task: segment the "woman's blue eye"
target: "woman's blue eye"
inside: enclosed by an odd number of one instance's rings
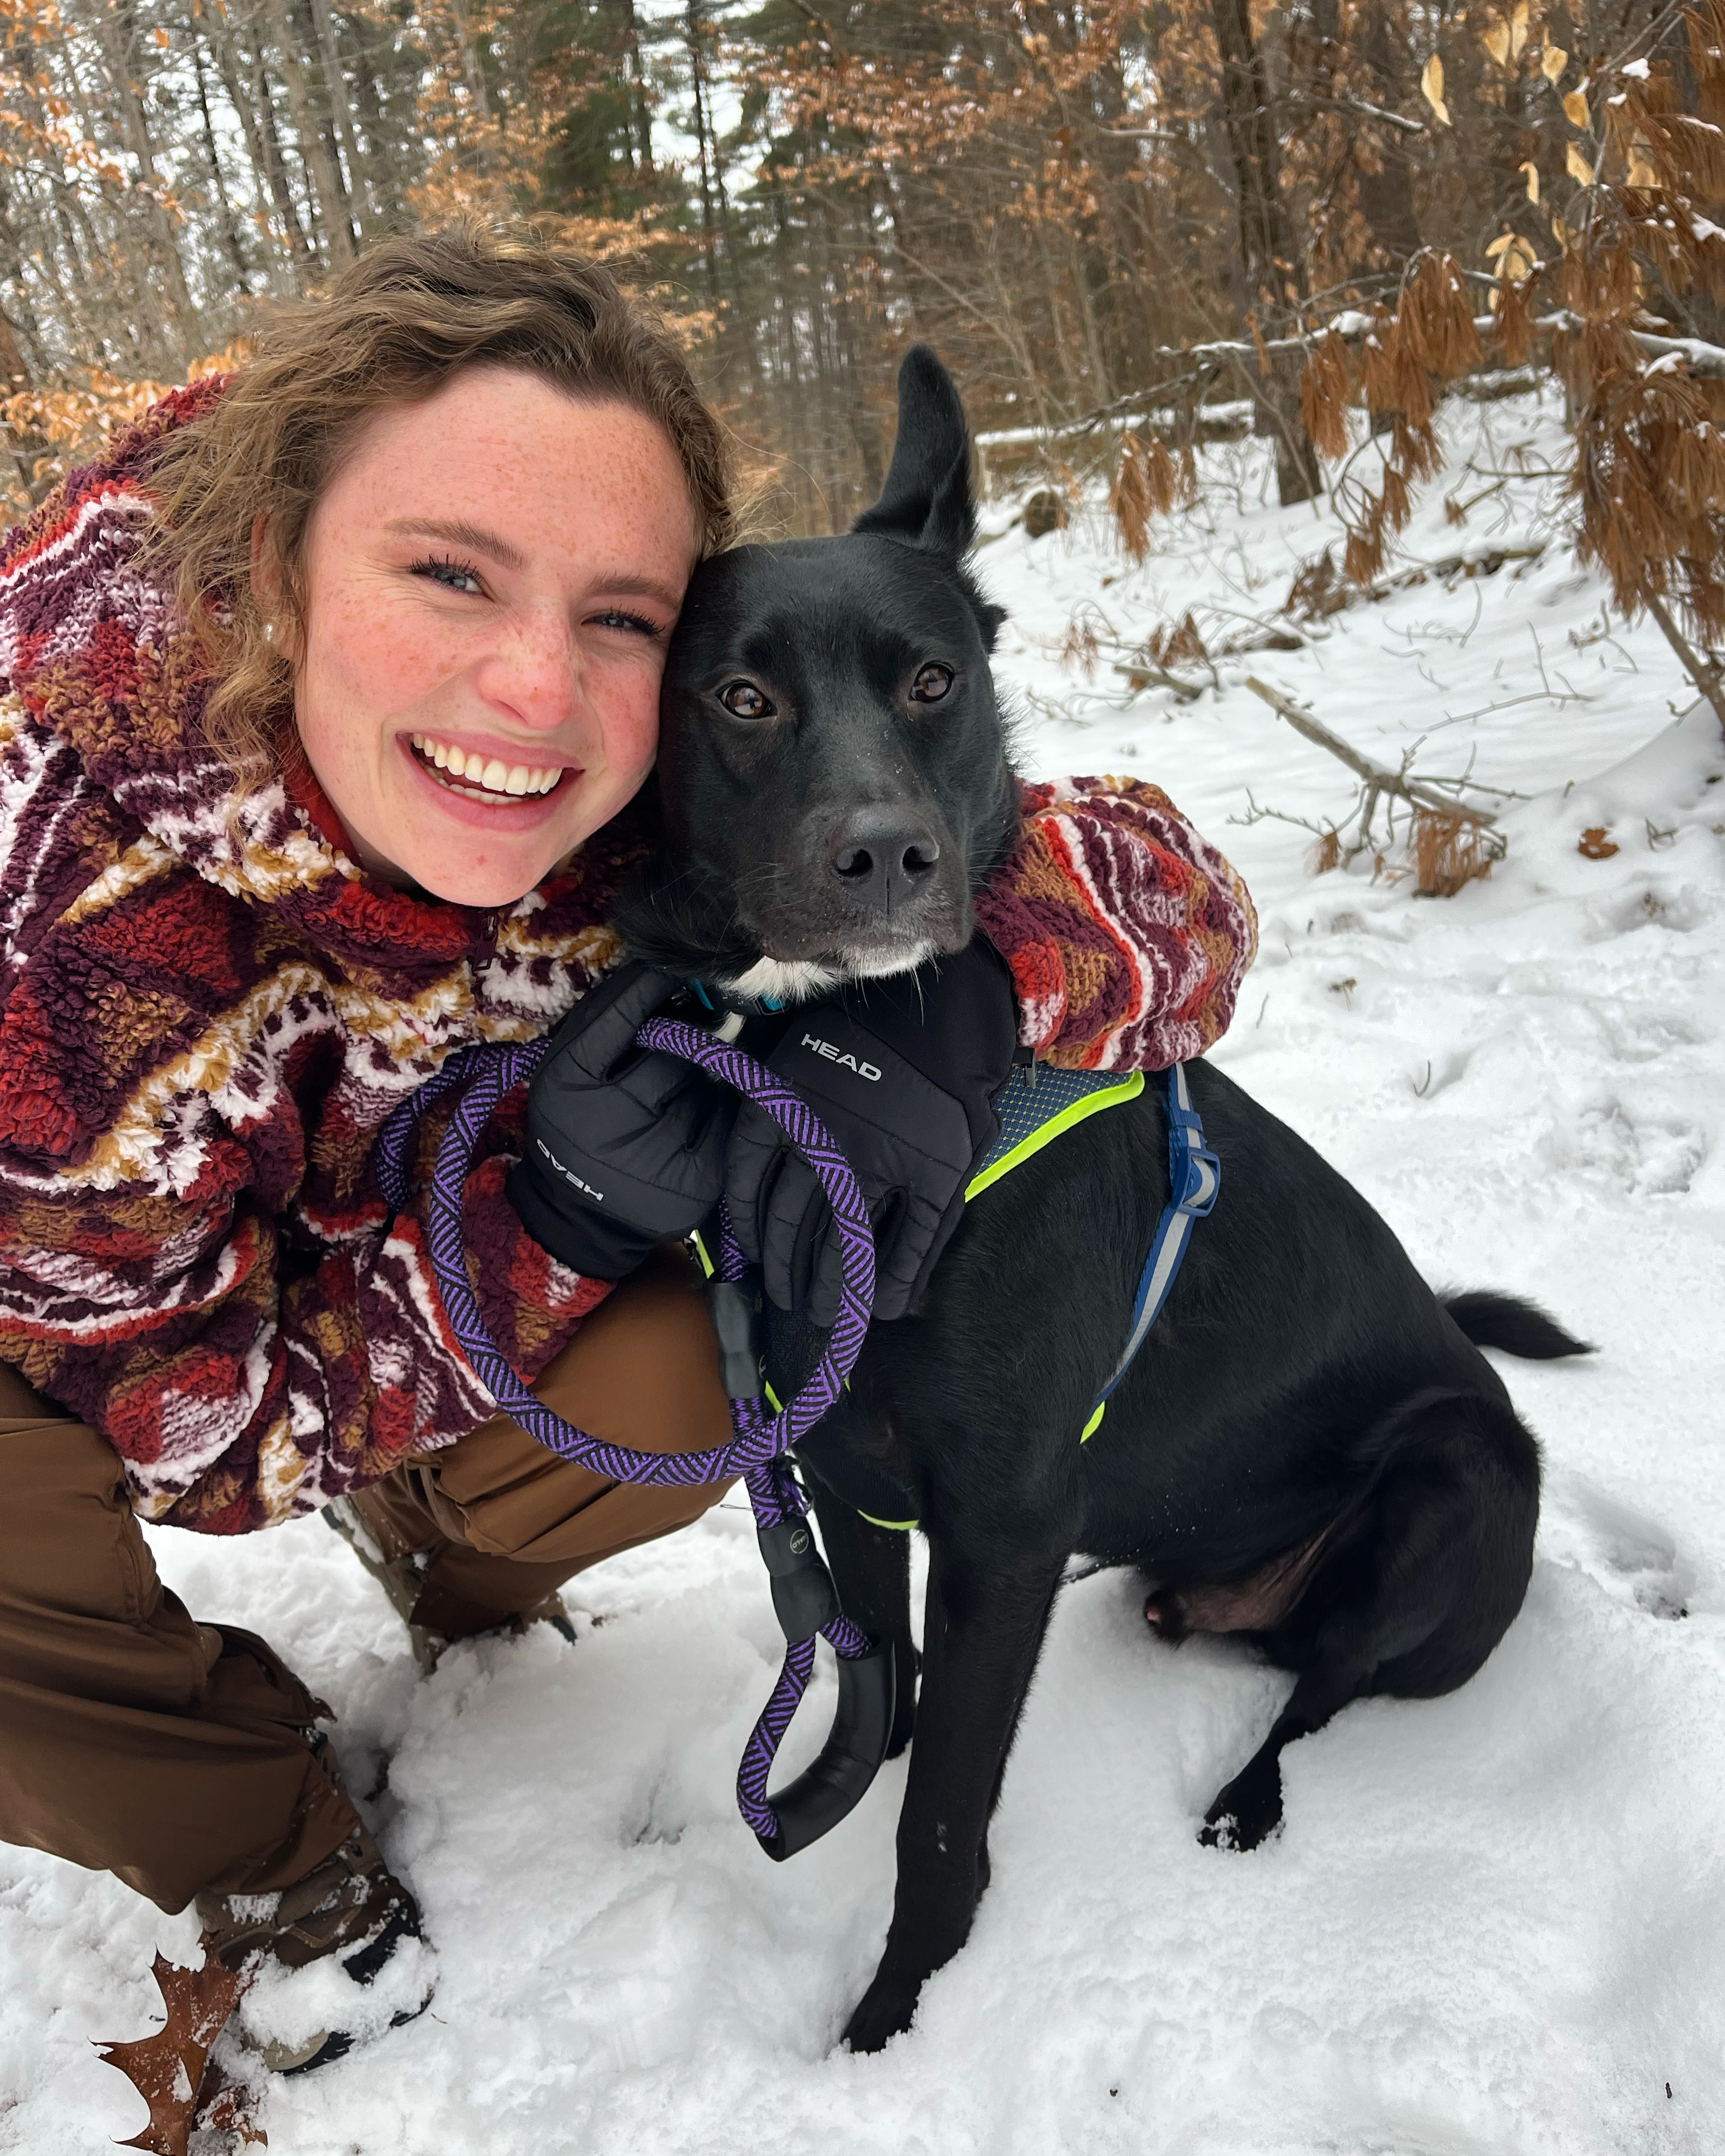
[[[476,595],[482,593],[483,588],[478,572],[469,563],[443,558],[429,558],[413,564],[411,573],[428,578],[449,589]]]

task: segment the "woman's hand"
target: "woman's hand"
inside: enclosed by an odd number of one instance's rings
[[[509,1196],[529,1234],[563,1265],[588,1277],[619,1280],[642,1262],[656,1243],[688,1235],[714,1209],[723,1191],[726,1147],[737,1107],[731,1092],[675,1057],[634,1046],[636,1031],[667,999],[675,987],[670,977],[636,963],[626,965],[583,998],[561,1025],[528,1093],[526,1153],[510,1173]]]
[[[895,1319],[913,1308],[963,1210],[964,1186],[999,1128],[991,1102],[1013,1063],[1019,1021],[1010,975],[999,954],[980,936],[962,954],[928,963],[911,975],[863,983],[798,1012],[768,1062],[813,1108],[843,1150],[861,1187],[875,1236],[875,1318]],[[814,1174],[771,1118],[747,1105],[737,1116],[724,1182],[730,1219],[746,1255],[761,1265],[766,1291],[774,1303],[824,1329],[837,1317],[841,1259],[829,1204]]]

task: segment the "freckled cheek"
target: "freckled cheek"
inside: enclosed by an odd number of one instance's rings
[[[407,708],[456,670],[458,660],[423,616],[412,620],[393,619],[388,608],[341,606],[315,618],[308,670],[326,692],[339,696],[352,710],[382,721]]]
[[[614,699],[603,720],[603,736],[608,763],[617,774],[644,775],[652,764],[656,752],[659,731],[659,681],[656,675],[649,679],[637,679]]]

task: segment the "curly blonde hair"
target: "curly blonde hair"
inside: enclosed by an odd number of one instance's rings
[[[720,551],[735,536],[726,441],[669,329],[599,264],[569,250],[495,235],[470,223],[441,234],[387,239],[372,246],[318,298],[279,309],[223,394],[200,417],[164,437],[151,475],[163,511],[159,544],[172,564],[177,600],[206,644],[214,681],[203,721],[209,741],[253,784],[273,776],[294,753],[292,666],[284,652],[305,620],[304,555],[310,521],[324,490],[363,423],[382,408],[428,398],[462,369],[485,364],[524,369],[578,398],[617,398],[656,422],[677,452],[686,479],[701,554]],[[266,610],[253,588],[254,534],[263,519],[281,583]],[[272,640],[265,619],[290,632]]]

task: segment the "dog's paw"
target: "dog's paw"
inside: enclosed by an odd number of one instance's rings
[[[1199,1838],[1201,1845],[1242,1851],[1255,1849],[1280,1829],[1282,1822],[1282,1796],[1279,1763],[1273,1757],[1266,1761],[1255,1760],[1220,1792],[1207,1812]]]
[[[910,1986],[878,1975],[854,2012],[840,2041],[854,2053],[864,2054],[879,2052],[891,2039],[908,2030],[914,2017],[921,1986]]]

